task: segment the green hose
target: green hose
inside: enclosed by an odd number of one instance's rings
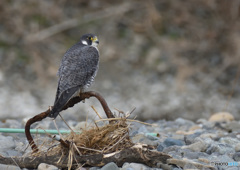
[[[56,130],[51,130],[35,129],[30,129],[30,132],[34,134],[43,134],[47,133],[52,134],[58,134],[58,131]],[[5,128],[0,128],[0,132],[5,133],[25,133],[25,129],[21,129]],[[59,130],[61,134],[67,134],[71,133],[71,130]]]

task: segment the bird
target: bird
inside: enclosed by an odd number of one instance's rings
[[[63,57],[57,74],[58,76],[58,85],[54,104],[52,108],[48,117],[55,119],[59,114],[59,113],[67,103],[70,99],[84,92],[93,82],[98,70],[99,66],[99,52],[97,47],[99,43],[99,41],[96,35],[88,33],[81,36],[80,41],[74,45],[66,51]]]

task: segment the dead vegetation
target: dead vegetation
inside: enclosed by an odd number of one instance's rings
[[[73,151],[73,154],[86,155],[96,154],[101,153],[109,153],[123,150],[124,149],[133,146],[133,144],[130,139],[129,136],[129,124],[126,123],[126,119],[122,119],[118,121],[117,122],[105,125],[101,127],[96,126],[91,128],[92,129],[82,129],[82,131],[80,134],[73,132],[64,138],[63,140],[68,144],[69,148],[68,147],[66,151],[66,147],[62,145],[60,145],[48,151],[48,153],[58,153],[67,154],[67,152],[69,152]]]
[[[130,148],[134,145],[131,141],[129,137],[129,130],[130,124],[126,123],[126,118],[122,118],[110,124],[106,124],[100,127],[96,124],[89,129],[85,127],[85,129],[81,129],[81,133],[77,133],[73,132],[68,135],[63,136],[63,139],[60,140],[61,143],[54,141],[47,147],[49,147],[46,151],[46,142],[41,142],[43,143],[39,148],[38,152],[33,152],[30,156],[36,157],[55,156],[60,156],[58,161],[59,165],[64,160],[62,159],[67,157],[67,163],[71,170],[72,164],[76,164],[82,167],[81,160],[77,160],[79,156],[88,156],[92,155],[93,156],[112,153],[117,152],[121,152],[122,150]],[[59,137],[54,136],[54,140]]]

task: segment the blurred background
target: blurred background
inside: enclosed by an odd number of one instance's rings
[[[83,33],[93,33],[97,35],[100,41],[99,49],[100,53],[100,68],[94,83],[89,90],[98,91],[104,96],[112,110],[116,112],[115,108],[126,112],[136,108],[132,116],[140,120],[159,119],[165,119],[169,120],[181,117],[192,120],[196,120],[200,118],[207,118],[214,113],[222,111],[231,112],[238,120],[240,116],[240,87],[239,83],[240,49],[240,0],[200,0],[196,1],[174,0],[125,0],[121,1],[115,0],[89,0],[69,1],[65,0],[53,1],[43,0],[39,1],[27,0],[0,0],[0,119],[31,117],[47,109],[53,104],[57,86],[57,78],[56,74],[62,57],[66,50],[78,41]],[[105,116],[97,100],[92,98],[61,113],[64,119],[85,120],[86,116],[90,118],[98,118],[91,108],[92,104],[103,117]]]

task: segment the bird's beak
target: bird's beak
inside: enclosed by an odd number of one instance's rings
[[[99,41],[96,35],[95,38],[94,36],[92,41],[97,44],[99,44]]]

